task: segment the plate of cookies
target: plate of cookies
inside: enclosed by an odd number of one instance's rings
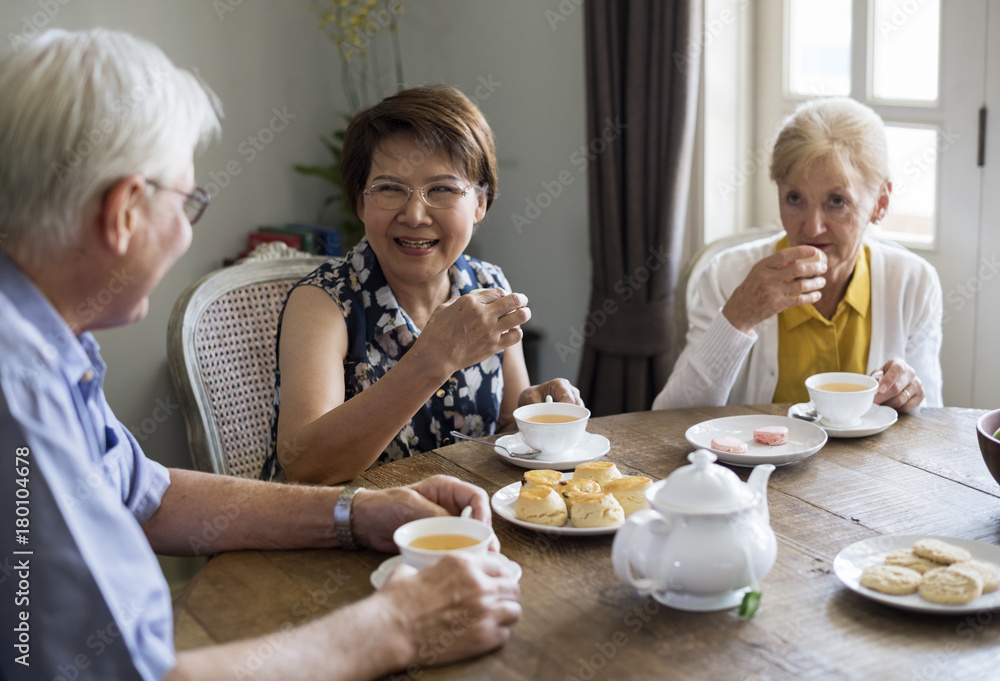
[[[685,436],[689,444],[698,449],[706,449],[716,453],[718,460],[736,466],[750,467],[767,463],[779,466],[798,462],[818,452],[827,442],[828,436],[825,430],[812,423],[784,416],[760,414],[717,418],[697,424],[686,431]]]
[[[872,600],[903,609],[935,614],[959,614],[1000,609],[1000,546],[967,539],[921,535],[890,535],[859,541],[842,550],[834,560],[834,573],[848,588]]]
[[[636,511],[648,508],[645,491],[652,483],[652,479],[642,476],[623,476],[613,462],[597,461],[580,464],[571,472],[546,469],[527,470],[520,481],[502,488],[493,495],[491,500],[492,508],[497,515],[518,526],[548,534],[584,536],[612,534],[625,522],[625,517]]]

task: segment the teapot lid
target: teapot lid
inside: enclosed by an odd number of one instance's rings
[[[688,514],[728,514],[745,509],[754,503],[755,495],[751,487],[741,481],[733,471],[714,463],[718,457],[708,450],[699,450],[687,455],[691,464],[680,467],[672,473],[654,489],[650,489],[649,500],[653,508]]]

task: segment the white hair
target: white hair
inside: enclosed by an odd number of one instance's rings
[[[176,180],[192,161],[194,151],[219,135],[221,110],[215,94],[190,72],[176,67],[157,46],[121,32],[98,29],[82,32],[46,31],[19,49],[0,58],[0,192],[0,249],[16,260],[30,262],[78,243],[84,225],[95,215],[107,190],[121,179],[135,173],[165,184]]]

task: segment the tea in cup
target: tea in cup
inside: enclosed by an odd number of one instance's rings
[[[418,519],[405,524],[396,529],[393,538],[403,558],[403,562],[419,570],[434,564],[449,553],[462,552],[486,554],[494,534],[491,526],[477,519],[449,516]]]
[[[828,372],[810,376],[805,382],[809,396],[820,417],[821,423],[834,428],[846,428],[858,425],[863,417],[872,407],[878,384],[876,379],[867,375],[848,372]]]
[[[534,449],[549,454],[561,454],[573,448],[586,436],[586,428],[591,412],[584,407],[574,404],[548,401],[519,407],[513,413],[519,431],[525,443]]]

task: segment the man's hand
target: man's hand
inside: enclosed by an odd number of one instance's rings
[[[521,618],[520,591],[518,584],[505,575],[502,564],[498,558],[490,555],[449,554],[435,565],[418,572],[404,565],[396,569],[379,592],[373,598],[390,613],[390,621],[397,625],[401,643],[405,643],[411,663],[430,666],[442,664],[490,651],[502,645],[509,637],[510,627]]]
[[[450,476],[435,475],[408,486],[390,488],[382,490],[359,490],[353,501],[354,509],[353,531],[358,542],[380,551],[396,552],[392,537],[393,532],[401,525],[419,518],[452,515],[459,515],[466,506],[472,506],[472,516],[490,525],[491,515],[488,497],[483,489]],[[499,543],[495,540],[491,550],[499,550]]]

